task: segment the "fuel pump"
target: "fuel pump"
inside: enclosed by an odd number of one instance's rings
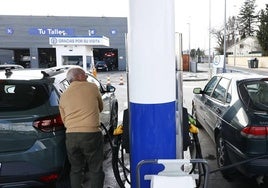
[[[139,162],[145,159],[171,159],[182,158],[182,141],[178,140],[182,138],[182,131],[180,128],[182,121],[182,101],[176,100],[176,90],[180,85],[176,89],[176,77],[175,58],[174,5],[174,0],[149,0],[145,3],[143,0],[129,1],[130,7],[128,36],[126,41],[128,42],[128,56],[127,58],[129,70],[128,84],[129,106],[129,128],[124,128],[122,136],[115,136],[119,139],[114,143],[114,167],[116,168],[120,161],[117,156],[120,149],[128,145],[128,140],[123,138],[129,138],[129,147],[131,148],[126,147],[130,154],[131,176],[131,187],[137,187],[136,175]],[[153,173],[157,173],[160,168],[153,166],[141,168],[141,174]],[[142,188],[149,187],[149,182],[142,179],[140,183]],[[148,7],[152,7],[150,14],[148,14]],[[178,94],[182,96],[182,89]],[[118,169],[113,170],[118,173]],[[129,135],[125,137],[128,133],[129,130]]]
[[[124,147],[127,147],[125,143],[123,145],[123,125],[119,125],[114,131],[113,134],[113,138],[111,135],[110,136],[108,131],[104,125],[101,125],[105,131],[107,136],[108,136],[108,140],[112,150],[112,167],[114,174],[116,180],[120,188],[125,188],[124,182],[125,184],[126,180],[130,185],[130,180],[128,180],[127,174],[131,173],[130,172],[130,171],[125,165],[124,153],[124,149],[126,149],[127,152],[128,150],[128,149]],[[124,175],[124,179],[123,180],[120,174],[120,169],[122,169]]]
[[[177,100],[176,106],[176,110],[177,114],[176,119],[177,149],[177,158],[182,159],[183,157],[183,152],[187,150],[191,142],[189,134],[189,130],[190,126],[189,126],[187,109],[182,107],[182,66],[182,53],[181,55],[182,47],[182,38],[181,34],[176,34],[176,51],[178,52],[176,56],[176,71],[173,72],[176,73],[176,102]],[[129,109],[125,109],[123,116],[123,122],[114,132],[114,138],[111,145],[113,149],[112,148],[113,153],[112,164],[115,177],[120,187],[124,188],[124,182],[128,182],[130,185],[130,181],[127,176],[131,171],[125,167],[124,151],[130,155],[130,146],[129,135],[130,137],[129,130],[130,132],[129,123]],[[120,172],[119,168],[123,170],[124,178],[122,179],[120,175]],[[192,173],[196,173],[196,171],[192,171]],[[128,71],[127,73],[127,79],[128,77]],[[128,83],[128,78],[127,81]]]
[[[128,178],[128,174],[130,174],[130,169],[127,168],[125,164],[125,153],[129,154],[130,153],[129,140],[129,113],[128,109],[125,109],[123,115],[123,121],[122,125],[119,125],[114,131],[114,138],[112,148],[112,165],[115,178],[120,188],[125,188],[124,183],[125,181],[129,184],[131,184],[130,180]],[[123,170],[124,180],[121,178],[119,168]]]
[[[116,181],[121,188],[125,188],[125,183],[132,184],[128,177],[130,173],[130,169],[126,168],[126,160],[130,160],[125,158],[125,154],[130,154],[129,135],[129,109],[125,109],[123,115],[123,121],[122,125],[120,125],[115,129],[113,134],[113,138],[109,137],[109,142],[111,146],[112,150],[112,166]],[[191,115],[189,115],[186,108],[183,108],[183,134],[183,142],[182,144],[183,148],[183,152],[190,148],[191,154],[191,159],[202,159],[201,149],[198,137],[198,130],[195,126],[195,121]],[[191,170],[188,174],[197,174],[200,176],[196,182],[198,187],[201,185],[202,177],[205,172],[206,167],[200,163],[194,163]],[[119,171],[123,172],[123,176],[122,178]],[[104,130],[106,128],[103,126]],[[105,130],[107,133],[109,131]]]

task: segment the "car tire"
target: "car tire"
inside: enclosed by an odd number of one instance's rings
[[[258,188],[267,188],[268,186],[268,176],[264,176],[263,183],[259,184],[258,183]]]
[[[221,134],[219,134],[216,139],[216,155],[218,167],[221,168],[225,167],[231,164],[228,154],[226,150],[226,145],[223,138],[222,138]],[[223,170],[221,171],[222,175],[225,179],[229,180],[229,181],[234,179],[236,174],[237,174],[237,170],[234,168],[229,168],[225,170]]]

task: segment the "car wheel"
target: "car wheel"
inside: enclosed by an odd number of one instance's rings
[[[111,126],[109,132],[111,136],[113,136],[113,132],[116,127],[117,127],[118,123],[118,105],[116,104],[115,103],[112,107],[110,121]]]
[[[219,168],[222,168],[231,164],[231,163],[226,150],[226,145],[224,141],[224,140],[221,135],[218,135],[216,139],[216,149],[217,163]],[[230,180],[234,179],[234,176],[237,174],[237,170],[234,168],[229,168],[225,170],[220,171],[225,179]]]
[[[196,127],[201,128],[202,128],[202,126],[198,120],[196,113],[196,108],[195,110],[194,106],[192,106],[192,117],[195,119],[196,123]]]
[[[258,182],[258,187],[261,188],[267,188],[268,186],[268,176],[264,176],[263,181],[263,182],[259,184]]]

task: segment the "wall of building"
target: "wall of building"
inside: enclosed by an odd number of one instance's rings
[[[228,65],[235,66],[248,67],[248,60],[252,59],[253,58],[257,58],[258,60],[258,67],[261,68],[268,68],[268,57],[258,57],[250,56],[240,57],[228,56],[227,60],[228,64]]]
[[[261,47],[259,43],[257,38],[253,36],[248,36],[250,37],[245,38],[233,45],[227,49],[227,53],[229,53],[233,54],[237,56],[249,56],[251,54],[255,54],[255,56],[261,56],[261,54],[256,54],[257,52],[261,52]]]
[[[73,17],[39,16],[0,16],[1,25],[0,26],[0,63],[1,61],[1,50],[10,49],[29,49],[30,53],[31,63],[36,67],[38,64],[38,48],[53,48],[49,44],[49,37],[54,36],[104,36],[110,39],[110,48],[118,49],[118,70],[125,70],[126,66],[126,59],[125,36],[127,32],[127,18],[121,17]]]

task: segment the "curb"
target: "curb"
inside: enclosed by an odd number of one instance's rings
[[[183,81],[206,81],[209,79],[207,78],[183,78]]]
[[[182,78],[184,82],[185,81],[204,81],[208,80],[208,78],[207,73],[185,73]]]

